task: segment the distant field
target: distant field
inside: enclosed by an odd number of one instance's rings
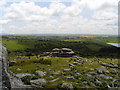
[[[119,41],[119,39],[114,37],[79,37],[79,39],[67,39],[64,41],[74,41],[72,42],[79,41],[77,42],[81,41],[85,41],[96,42],[100,43],[98,42],[102,43],[100,42],[109,43],[118,43]]]

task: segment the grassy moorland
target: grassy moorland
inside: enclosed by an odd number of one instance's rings
[[[80,37],[60,36],[3,36],[2,42],[7,47],[9,54],[9,63],[10,67],[9,68],[12,72],[16,74],[23,73],[28,73],[36,75],[34,76],[28,77],[28,76],[21,78],[24,83],[27,84],[33,84],[29,82],[31,81],[29,80],[35,80],[40,78],[44,78],[47,82],[44,86],[43,84],[42,87],[49,88],[54,88],[61,89],[63,83],[69,83],[74,89],[78,88],[90,88],[111,87],[118,87],[118,68],[119,70],[118,63],[118,48],[111,45],[105,44],[108,43],[117,43],[119,39],[112,37]],[[44,53],[42,52],[50,51],[54,48],[63,48],[63,47],[67,48],[71,48],[76,54],[77,57],[49,57],[51,56],[38,57],[38,55],[42,55]],[[42,76],[38,75],[39,74],[35,72],[39,70],[40,71],[46,72],[46,75]]]
[[[21,54],[24,55],[38,55],[44,53],[42,52],[50,51],[54,48],[60,48],[64,47],[73,49],[73,50],[76,54],[81,56],[84,57],[89,57],[87,56],[95,57],[93,56],[100,57],[116,57],[117,49],[119,49],[111,45],[105,44],[110,42],[114,43],[119,41],[118,40],[117,38],[109,37],[94,37],[90,38],[80,37],[59,37],[55,36],[51,37],[35,36],[3,36],[3,44],[5,44],[8,49],[9,53],[9,55]]]

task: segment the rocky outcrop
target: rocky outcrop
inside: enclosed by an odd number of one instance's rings
[[[8,67],[7,55],[7,51],[6,48],[2,45],[0,43],[0,88],[3,89],[7,90],[11,89],[10,76],[9,78]]]
[[[76,54],[75,53],[72,49],[67,48],[63,48],[59,49],[60,48],[54,48],[54,50],[53,48],[51,52],[44,52],[44,55],[48,56],[49,54],[49,56],[60,57],[71,57]]]
[[[24,85],[21,80],[22,79],[20,79],[13,74],[13,73],[8,70],[8,65],[9,67],[8,62],[7,51],[5,47],[5,45],[4,47],[1,43],[0,45],[0,90],[14,90],[18,89],[21,90],[31,90],[32,89],[33,90],[31,86]]]

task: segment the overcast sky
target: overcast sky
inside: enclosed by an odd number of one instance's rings
[[[43,3],[43,0],[19,0],[19,2],[14,1],[16,0],[11,0],[12,2],[9,2],[10,0],[5,1],[6,0],[0,0],[0,11],[1,9],[0,18],[1,16],[0,21],[1,29],[0,33],[7,34],[110,34],[117,35],[118,33],[118,1],[120,0],[56,0],[58,1],[52,0],[45,0]]]

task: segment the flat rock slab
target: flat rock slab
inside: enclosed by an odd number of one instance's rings
[[[54,82],[60,79],[61,78],[57,78],[52,80],[49,82]]]
[[[72,76],[65,76],[66,79],[76,79]]]
[[[70,71],[72,69],[68,68],[66,69],[63,70],[65,71]]]
[[[48,82],[46,80],[41,78],[41,79],[32,80],[29,82],[33,85],[44,85]]]
[[[20,74],[16,74],[16,77],[22,78],[26,76],[36,76],[34,74],[26,73],[18,73]]]
[[[59,75],[61,72],[62,71],[57,71],[52,74],[56,75]]]
[[[37,72],[39,76],[45,76],[46,74],[46,72],[40,71],[36,71],[36,74]]]

